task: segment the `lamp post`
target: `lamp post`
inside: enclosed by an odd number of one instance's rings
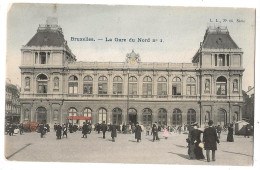
[[[126,120],[128,121],[126,122],[128,125],[129,121],[129,68],[127,71],[127,116],[126,114],[127,118]]]

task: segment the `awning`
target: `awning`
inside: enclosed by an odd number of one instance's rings
[[[69,119],[72,120],[92,120],[92,118],[91,117],[79,116],[69,116]]]

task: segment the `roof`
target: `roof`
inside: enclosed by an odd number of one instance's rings
[[[202,45],[202,48],[213,49],[239,49],[239,48],[235,42],[233,40],[229,34],[227,28],[219,27],[209,27],[206,32]]]

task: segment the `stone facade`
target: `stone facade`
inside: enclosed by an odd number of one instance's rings
[[[155,63],[141,62],[140,56],[133,51],[126,55],[126,62],[87,62],[77,61],[64,39],[61,28],[57,25],[52,25],[40,25],[36,34],[21,50],[22,54],[21,75],[22,80],[21,87],[21,122],[32,121],[43,121],[49,124],[71,122],[68,116],[84,116],[91,117],[93,124],[103,121],[113,124],[119,124],[139,121],[142,125],[148,125],[153,122],[173,126],[188,124],[196,121],[201,125],[205,124],[211,119],[217,124],[222,125],[242,119],[241,107],[243,102],[242,87],[242,74],[244,70],[242,66],[242,51],[231,38],[226,28],[208,28],[201,44],[191,63]],[[73,120],[73,123],[82,124],[83,120]]]

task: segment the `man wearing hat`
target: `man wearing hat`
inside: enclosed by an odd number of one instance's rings
[[[212,161],[213,161],[217,160],[215,158],[215,152],[217,149],[217,143],[220,143],[218,138],[216,130],[213,126],[213,122],[211,119],[208,123],[209,127],[204,130],[203,140],[204,144],[204,147],[206,151],[207,161],[208,162],[210,162],[210,149],[212,152]]]
[[[136,138],[138,143],[141,139],[141,135],[142,129],[138,122],[136,123],[135,136],[135,140]]]

